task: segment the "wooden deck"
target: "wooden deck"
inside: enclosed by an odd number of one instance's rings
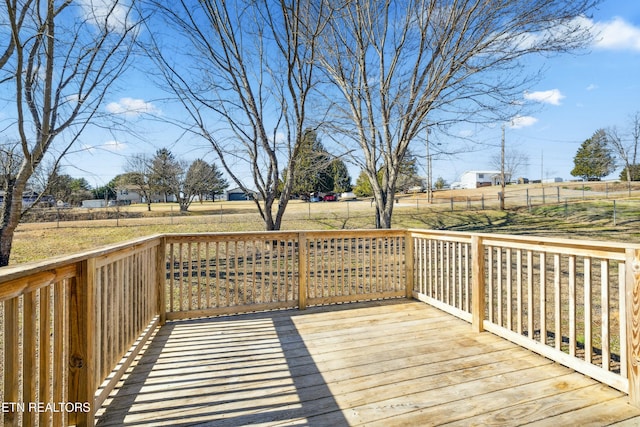
[[[473,333],[469,324],[420,302],[399,300],[393,301],[293,310],[218,318],[169,322],[158,331],[138,361],[129,371],[98,413],[97,426],[141,425],[209,425],[213,426],[272,425],[343,426],[352,425],[382,426],[405,425],[553,425],[640,425],[640,410],[628,404],[626,395],[489,333]]]

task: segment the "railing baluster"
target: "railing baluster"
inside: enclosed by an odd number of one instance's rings
[[[40,318],[40,322],[39,338],[40,342],[39,363],[39,386],[38,402],[47,403],[52,402],[52,392],[51,387],[53,379],[51,376],[52,368],[52,336],[55,332],[52,328],[52,306],[51,302],[53,285],[49,284],[40,290],[40,308],[39,312]],[[52,412],[46,411],[41,411],[39,415],[39,425],[44,426],[48,426],[51,420]]]
[[[569,328],[569,354],[574,358],[576,354],[576,260],[575,256],[569,256],[568,275],[568,309],[569,320],[568,318]]]
[[[505,262],[506,274],[506,289],[507,327],[508,330],[513,330],[513,313],[512,315],[513,308],[513,304],[512,291],[513,287],[512,276],[512,251],[510,247],[506,251],[506,258]]]
[[[298,237],[298,308],[303,311],[307,305],[307,292],[308,266],[309,262],[308,255],[308,245],[306,233],[300,233]]]
[[[523,274],[522,261],[522,250],[518,249],[516,252],[516,323],[516,330],[519,335],[522,335],[523,331],[523,285],[522,278]]]
[[[560,259],[560,255],[555,253],[554,258],[554,312],[555,346],[557,350],[561,349],[562,338],[561,321],[561,282]]]
[[[529,250],[527,253],[527,317],[528,321],[527,323],[528,337],[533,340],[534,336],[534,316],[535,318],[534,309],[534,277],[533,273],[534,269],[534,257],[533,251]]]
[[[592,316],[593,307],[592,290],[592,266],[590,257],[585,257],[583,261],[584,287],[583,291],[584,295],[584,340],[585,362],[592,363],[593,347]]]
[[[53,364],[52,371],[53,378],[52,391],[53,402],[61,402],[65,400],[67,395],[68,373],[66,369],[66,363],[69,359],[68,334],[68,294],[69,290],[68,285],[69,281],[65,279],[57,282],[54,286],[54,322]],[[67,414],[63,411],[53,412],[52,422],[54,426],[66,425]]]
[[[24,295],[23,300],[23,364],[22,368],[23,372],[22,381],[23,397],[23,401],[26,405],[37,402],[37,383],[36,379],[37,365],[36,356],[38,353],[38,342],[37,337],[38,317],[36,309],[37,303],[37,293],[34,291]],[[23,423],[26,425],[36,425],[37,412],[33,411],[25,411],[23,414]]]
[[[498,302],[497,306],[498,316],[497,322],[499,326],[504,326],[503,315],[504,311],[503,300],[503,269],[505,268],[505,264],[503,258],[503,252],[502,248],[497,248],[497,298]]]
[[[547,341],[547,326],[546,322],[547,316],[546,312],[547,310],[546,291],[547,283],[546,285],[547,280],[546,271],[547,273],[546,264],[546,252],[540,252],[539,257],[540,266],[539,277],[540,284],[539,289],[539,300],[540,312],[539,316],[540,320],[540,342],[546,345]]]
[[[602,368],[608,372],[610,369],[610,309],[609,286],[609,264],[607,260],[601,260],[601,318],[601,342],[602,356]]]
[[[469,244],[464,244],[465,250],[465,311],[470,312],[470,296],[471,292],[470,285],[470,249]]]

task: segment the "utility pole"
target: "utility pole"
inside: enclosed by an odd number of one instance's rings
[[[430,152],[429,141],[429,137],[430,129],[427,122],[426,133],[426,155],[427,177],[427,199],[428,203],[432,203],[433,198],[432,187],[432,164]]]
[[[501,183],[500,204],[500,210],[505,210],[505,125],[502,125],[501,151]]]

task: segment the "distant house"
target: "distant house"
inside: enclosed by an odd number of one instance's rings
[[[23,192],[22,198],[23,208],[31,207],[34,203],[38,202],[40,206],[45,207],[51,207],[55,205],[55,199],[50,195],[40,195],[39,193],[32,191]],[[5,192],[0,190],[0,204],[4,202]]]
[[[146,198],[141,194],[140,194],[137,186],[128,185],[119,186],[116,190],[116,198],[117,204],[122,205],[134,204],[141,203],[147,203]],[[151,196],[151,203],[160,203],[165,201],[165,197],[159,194],[155,194]],[[167,202],[177,202],[177,198],[173,195],[169,195],[167,198]]]
[[[563,178],[561,177],[556,177],[552,178],[547,178],[542,180],[542,183],[554,183],[563,182]]]
[[[258,199],[259,195],[255,192],[246,192],[239,187],[226,191],[226,201],[242,201],[253,200]]]
[[[460,188],[465,188],[469,189],[487,186],[500,185],[501,183],[501,171],[487,170],[485,171],[468,171],[462,174],[460,181]],[[510,175],[505,172],[505,181],[510,182]]]
[[[143,202],[143,198],[137,191],[135,186],[124,185],[117,188],[116,191],[116,199],[119,204],[130,204],[141,203]]]

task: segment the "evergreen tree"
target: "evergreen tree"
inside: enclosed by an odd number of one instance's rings
[[[351,179],[346,166],[342,160],[336,158],[331,162],[330,166],[331,172],[333,179],[333,192],[338,193],[348,192],[352,190]]]
[[[206,193],[209,194],[213,175],[212,168],[208,163],[201,159],[197,159],[188,167],[182,192],[185,199],[186,209],[196,195],[199,197],[201,204]],[[183,204],[181,201],[181,208]]]
[[[224,178],[222,170],[213,162],[211,165],[211,171],[212,171],[210,192],[212,201],[215,201],[215,197],[219,194],[223,194],[229,186],[228,181]]]
[[[355,195],[359,197],[369,197],[373,195],[373,190],[369,179],[365,172],[362,170],[356,181],[356,184],[353,190]]]
[[[215,163],[209,164],[201,159],[196,159],[190,166],[187,172],[183,191],[199,197],[201,203],[207,196],[211,196],[215,201],[215,194],[221,194],[228,186],[228,182],[223,178],[222,173],[217,167]]]
[[[304,135],[299,152],[295,159],[296,165],[292,194],[297,195],[307,195],[314,192],[328,192],[333,191],[334,185],[334,178],[331,167],[332,162],[331,157],[326,151],[317,136],[316,132],[312,130],[307,130]]]
[[[400,166],[396,186],[396,191],[406,191],[411,188],[416,186],[420,186],[422,181],[417,172],[417,161],[415,156],[408,152],[403,159]]]
[[[184,170],[169,149],[163,148],[156,151],[155,157],[151,161],[150,174],[149,179],[153,192],[163,196],[164,202],[168,201],[169,196],[173,196],[178,197],[179,177]]]
[[[615,160],[611,149],[608,144],[606,134],[604,130],[600,129],[594,133],[592,137],[584,141],[574,157],[574,167],[570,175],[581,177],[585,180],[598,180],[612,173],[615,168]]]
[[[106,186],[101,186],[94,189],[91,192],[94,199],[112,200],[116,200],[116,193],[114,188],[109,185],[104,185]]]

